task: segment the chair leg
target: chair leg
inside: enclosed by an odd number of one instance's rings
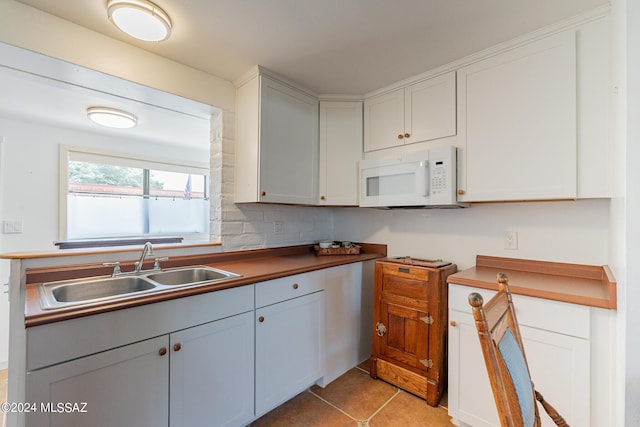
[[[536,390],[535,393],[536,400],[541,403],[546,412],[558,427],[570,427],[563,418],[550,404],[545,401],[543,396]]]

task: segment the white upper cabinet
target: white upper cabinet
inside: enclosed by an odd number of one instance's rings
[[[321,101],[320,105],[319,160],[319,205],[340,206],[338,205],[358,206],[358,162],[362,157],[363,125],[363,101]]]
[[[318,168],[318,99],[292,86],[278,81],[260,73],[237,87],[237,121],[235,202],[267,202],[315,205],[317,200]]]
[[[365,100],[364,107],[364,151],[366,152],[452,136],[456,134],[456,75],[454,71],[416,83],[383,94],[370,97]]]
[[[458,130],[463,150],[463,166],[459,169],[459,201],[539,200],[546,199],[572,199],[577,197],[576,87],[576,38],[574,30],[547,37],[481,60],[458,70]]]

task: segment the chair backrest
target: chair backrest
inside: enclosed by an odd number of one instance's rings
[[[499,292],[485,304],[481,295],[477,293],[469,294],[469,302],[472,307],[473,314],[501,424],[504,427],[537,427],[541,425],[540,419],[536,402],[536,392],[532,383],[516,316],[506,274],[500,273],[498,276]],[[567,425],[562,418],[558,416],[563,423],[557,425]]]

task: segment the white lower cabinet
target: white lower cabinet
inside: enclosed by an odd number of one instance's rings
[[[27,376],[27,387],[30,401],[57,404],[61,403],[80,404],[87,413],[47,413],[39,412],[27,415],[27,425],[50,426],[155,426],[189,427],[206,426],[238,426],[251,421],[253,416],[253,313],[249,312],[162,336],[31,372]]]
[[[162,336],[34,371],[27,374],[27,401],[38,405],[32,412],[26,413],[26,426],[72,427],[104,427],[123,426],[152,427],[168,425],[169,410],[168,403],[169,375],[168,336]],[[64,413],[66,404],[76,406],[84,412],[74,412]],[[160,349],[164,349],[165,354],[161,355]]]
[[[323,386],[370,355],[370,317],[372,302],[373,265],[372,261],[352,264],[294,275],[245,286],[28,328],[26,402],[37,402],[37,412],[28,413],[15,424],[42,427],[104,427],[121,426],[152,427],[244,426],[316,383]],[[327,324],[333,332],[327,336]],[[82,409],[87,412],[63,412]]]
[[[250,422],[253,418],[254,377],[253,373],[254,355],[254,344],[253,311],[243,314],[220,320],[174,333],[170,335],[170,427],[182,427],[239,426]]]
[[[324,344],[324,291],[319,291],[314,293],[259,308],[255,311],[256,327],[256,369],[256,416],[260,416],[318,381],[323,374],[323,363],[322,356]]]
[[[517,295],[513,296],[529,367],[536,389],[542,393],[546,400],[554,406],[570,425],[583,426],[595,426],[589,410],[592,401],[591,338],[591,318],[590,307]],[[470,292],[481,293],[486,303],[496,292],[459,285],[450,285],[449,302],[449,381],[448,394],[449,414],[459,426],[496,427],[500,425],[474,321],[467,298]],[[540,407],[542,426],[553,426],[553,423]]]

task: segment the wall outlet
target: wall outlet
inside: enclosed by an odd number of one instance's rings
[[[284,233],[284,222],[282,221],[274,221],[273,224],[273,232],[277,234]]]
[[[513,250],[519,249],[518,248],[518,233],[515,231],[506,231],[504,237],[504,249]]]
[[[4,220],[3,223],[3,233],[6,234],[15,234],[22,233],[23,231],[23,220]]]

